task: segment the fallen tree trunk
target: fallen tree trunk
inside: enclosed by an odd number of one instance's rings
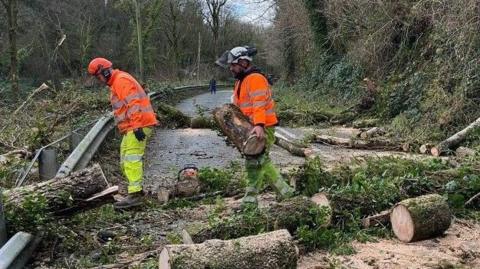
[[[250,268],[265,268],[278,269],[283,268],[287,269],[292,268],[297,268],[298,250],[294,243],[290,234],[287,230],[279,230],[268,233],[231,240],[226,241],[218,240],[210,240],[200,244],[192,244],[166,245],[160,253],[159,264],[159,269],[188,269],[221,268],[239,269]]]
[[[456,147],[466,139],[470,132],[476,128],[480,127],[480,118],[478,118],[472,123],[468,126],[462,130],[458,132],[452,136],[441,142],[431,149],[431,153],[432,155],[437,157],[452,149]]]
[[[22,187],[10,189],[3,192],[4,199],[4,203],[7,208],[10,205],[19,206],[23,205],[26,200],[32,198],[32,196],[41,196],[45,198],[47,202],[47,208],[49,212],[53,212],[70,207],[75,202],[89,198],[93,195],[102,191],[108,187],[106,182],[103,176],[103,172],[98,164],[91,167],[76,172],[65,178],[56,178],[43,182]]]
[[[266,140],[264,139],[260,139],[250,133],[253,127],[248,118],[242,113],[238,107],[232,104],[226,104],[221,107],[214,110],[213,112],[215,120],[222,131],[228,138],[240,151],[242,153],[246,155],[257,155],[264,151]]]
[[[78,171],[65,178],[56,178],[43,182],[22,187],[14,188],[3,192],[5,211],[7,218],[12,224],[27,225],[32,226],[38,216],[44,216],[70,209],[84,203],[90,198],[91,203],[95,200],[91,195],[99,194],[109,186],[105,179],[101,167],[97,164],[91,167]]]
[[[210,118],[203,116],[199,116],[191,119],[190,124],[190,128],[197,129],[214,129],[216,128],[216,124],[214,120],[211,118]]]
[[[412,242],[430,238],[440,235],[450,227],[452,216],[448,205],[445,199],[441,196],[437,194],[431,194],[408,199],[400,202],[393,209],[390,218],[393,230],[398,239],[404,242]]]
[[[306,156],[308,152],[308,148],[304,147],[303,146],[293,142],[291,142],[281,137],[277,134],[275,134],[276,140],[275,139],[275,144],[291,153],[292,155],[302,157],[306,157]]]
[[[170,127],[174,128],[189,127],[191,123],[191,121],[190,117],[184,114],[180,111],[174,107],[166,104],[164,103],[159,103],[157,107],[157,116],[162,127]]]
[[[378,136],[385,134],[385,130],[381,129],[383,128],[376,127],[375,127],[368,129],[368,130],[361,133],[360,134],[360,138],[364,139],[368,139],[373,137]]]
[[[360,140],[356,139],[342,138],[326,135],[318,135],[314,138],[314,142],[327,144],[332,145],[336,145],[348,148],[356,149],[373,150],[379,150],[406,151],[409,149],[408,144],[402,143],[398,143],[387,140],[380,139]]]
[[[259,209],[253,213],[248,211],[246,214],[237,214],[223,219],[211,225],[207,225],[200,227],[197,225],[187,228],[194,242],[200,243],[213,238],[224,239],[237,238],[257,233],[261,231],[269,231],[277,229],[286,229],[293,233],[295,232],[299,225],[306,225],[310,224],[320,226],[328,226],[331,220],[332,214],[332,210],[326,197],[314,195],[312,198],[302,197],[296,197],[277,203],[272,204],[270,207]],[[252,214],[255,214],[255,222],[252,224]]]

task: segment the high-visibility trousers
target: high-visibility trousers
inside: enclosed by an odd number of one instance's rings
[[[134,131],[129,131],[125,134],[123,136],[120,148],[120,163],[121,169],[124,175],[127,179],[129,183],[128,188],[128,193],[134,193],[142,191],[143,175],[143,158],[145,151],[148,138],[150,137],[153,131],[152,128],[144,127],[143,130],[146,136],[146,138],[142,141],[137,140],[133,132]]]
[[[276,167],[274,165],[269,157],[269,151],[275,140],[275,131],[274,127],[265,127],[266,143],[266,149],[264,153],[254,157],[247,157],[245,162],[248,184],[246,190],[246,194],[244,198],[244,202],[252,202],[256,201],[255,196],[268,184],[275,190],[280,197],[284,198],[293,196],[295,190],[287,184]]]

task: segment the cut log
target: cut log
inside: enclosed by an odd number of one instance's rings
[[[362,140],[356,139],[342,138],[326,135],[317,135],[313,140],[318,143],[322,143],[332,145],[336,145],[348,148],[356,149],[375,150],[380,150],[405,151],[409,149],[405,143],[398,143],[383,139],[378,139]]]
[[[375,127],[368,129],[368,130],[361,133],[360,134],[360,138],[364,139],[368,139],[373,137],[378,136],[385,134],[385,130],[381,128],[377,127]]]
[[[422,154],[430,154],[431,149],[435,146],[432,144],[426,143],[428,144],[424,144],[420,146],[419,151]]]
[[[200,243],[213,238],[224,239],[238,238],[244,236],[255,234],[258,227],[262,227],[262,230],[269,231],[279,229],[286,229],[293,233],[295,232],[299,225],[306,225],[310,224],[320,226],[329,226],[332,216],[332,210],[326,197],[325,194],[314,195],[312,198],[302,197],[296,197],[277,203],[272,204],[267,208],[262,208],[255,212],[256,221],[252,223],[251,217],[238,214],[225,218],[213,224],[200,227],[197,225],[187,228],[194,242]]]
[[[268,233],[231,240],[226,241],[218,240],[210,240],[200,244],[166,245],[160,253],[159,264],[159,269],[193,269],[216,268],[243,269],[248,268],[269,268],[274,269],[286,268],[284,269],[296,268],[298,256],[298,250],[294,243],[290,234],[287,230],[279,230]]]
[[[374,226],[380,225],[384,226],[385,225],[389,222],[391,210],[386,210],[379,213],[362,219],[361,221],[362,225],[364,228],[368,228]]]
[[[291,153],[291,154],[295,156],[304,157],[306,156],[308,152],[308,148],[304,147],[304,146],[288,140],[278,134],[275,134],[276,140],[275,139],[275,144]]]
[[[214,118],[221,130],[236,147],[245,155],[259,155],[265,148],[266,139],[262,139],[250,134],[253,127],[248,118],[242,113],[238,107],[232,104],[226,104],[221,107],[213,110]]]
[[[437,194],[431,194],[408,199],[400,202],[393,209],[390,218],[393,230],[398,239],[404,242],[412,242],[431,238],[440,235],[450,227],[452,216],[446,200],[441,196]]]
[[[455,152],[455,155],[460,158],[466,158],[468,157],[475,156],[475,150],[465,147],[458,147]]]
[[[478,118],[472,123],[468,126],[462,130],[458,132],[452,136],[441,142],[431,149],[431,153],[432,155],[437,157],[441,155],[450,150],[455,148],[466,139],[470,132],[474,130],[476,128],[480,127],[480,118]]]

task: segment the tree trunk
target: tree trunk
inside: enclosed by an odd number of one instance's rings
[[[159,269],[187,269],[220,268],[238,269],[251,268],[270,268],[275,269],[286,268],[296,268],[299,254],[290,234],[287,230],[279,230],[268,233],[231,240],[226,241],[220,240],[210,240],[200,244],[166,245],[161,252],[159,260]]]
[[[466,139],[470,132],[476,128],[480,127],[480,118],[478,118],[472,123],[464,129],[458,132],[452,136],[441,142],[436,146],[431,149],[431,153],[432,155],[437,157],[452,149],[456,147]]]
[[[404,242],[412,242],[431,238],[440,235],[449,228],[452,216],[448,205],[445,199],[441,196],[437,194],[431,194],[408,199],[400,202],[393,209],[390,218],[393,230],[398,239]]]
[[[404,151],[408,150],[407,144],[397,143],[387,140],[379,139],[361,140],[345,138],[341,138],[327,135],[317,135],[315,138],[315,142],[319,143],[323,143],[332,145],[336,145],[348,148],[358,149],[373,150],[379,150],[377,149],[385,150]]]
[[[138,56],[139,64],[140,80],[142,83],[145,82],[144,77],[144,68],[143,49],[142,30],[141,17],[140,8],[139,4],[137,0],[133,0],[135,7],[135,18],[136,26],[137,38]]]
[[[214,110],[213,112],[215,120],[222,131],[235,146],[245,155],[257,155],[264,151],[266,140],[264,139],[259,139],[255,136],[249,135],[253,127],[248,118],[242,113],[238,107],[232,104],[225,104],[225,105]]]
[[[43,182],[22,187],[10,189],[3,192],[5,208],[15,211],[15,208],[20,207],[34,199],[45,199],[46,202],[45,213],[52,213],[66,209],[74,206],[77,202],[81,202],[102,191],[107,187],[107,183],[103,176],[100,166],[98,164],[91,167],[76,172],[69,176],[64,178],[56,178]]]
[[[286,229],[293,233],[295,232],[299,225],[307,225],[309,224],[323,226],[328,226],[331,220],[332,212],[329,203],[324,194],[315,195],[311,198],[303,197],[296,197],[277,203],[272,204],[267,208],[262,208],[255,212],[255,222],[252,223],[252,217],[248,215],[237,214],[233,216],[225,218],[215,224],[202,227],[194,225],[188,229],[194,242],[199,243],[213,238],[224,239],[237,238],[258,233],[257,229],[260,227],[264,231],[269,231],[279,229]]]
[[[18,81],[18,69],[17,46],[17,17],[18,11],[17,4],[17,0],[6,0],[1,2],[3,4],[7,14],[8,26],[9,49],[10,55],[10,80],[12,84],[11,87],[11,92],[13,97],[16,98],[18,97],[19,86]]]
[[[287,140],[275,134],[276,140],[275,139],[275,144],[291,153],[292,155],[302,157],[306,157],[306,156],[308,152],[308,148],[304,147],[303,146]]]
[[[374,128],[368,129],[368,130],[361,133],[360,134],[360,138],[364,139],[368,139],[373,137],[378,136],[385,134],[385,130],[381,129],[383,128],[376,127],[372,127]]]

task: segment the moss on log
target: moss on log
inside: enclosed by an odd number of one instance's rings
[[[445,198],[437,194],[430,194],[404,200],[398,203],[393,209],[390,218],[395,235],[403,242],[412,242],[431,238],[440,235],[449,228],[451,221],[451,213]]]
[[[298,250],[293,241],[291,236],[287,230],[279,230],[268,233],[231,240],[226,241],[220,240],[210,240],[200,244],[166,245],[160,254],[159,263],[159,269],[181,269],[228,268],[233,269],[256,268],[265,268],[278,269],[297,268]]]
[[[70,208],[82,202],[93,195],[102,191],[107,187],[107,183],[104,178],[103,174],[99,165],[93,166],[76,172],[65,178],[56,178],[43,182],[22,187],[11,189],[3,192],[5,212],[9,225],[14,229],[19,229],[27,227],[28,231],[36,230],[34,226],[43,224],[42,221],[46,221],[49,214]]]
[[[250,210],[224,218],[212,224],[206,225],[201,227],[195,226],[187,229],[192,237],[193,241],[199,243],[212,238],[225,239],[237,238],[258,233],[264,231],[269,231],[279,229],[286,229],[293,233],[296,231],[297,227],[304,225],[313,225],[324,226],[330,224],[331,214],[331,209],[328,203],[314,195],[312,198],[302,197],[296,197],[274,204],[267,208],[262,208]]]

